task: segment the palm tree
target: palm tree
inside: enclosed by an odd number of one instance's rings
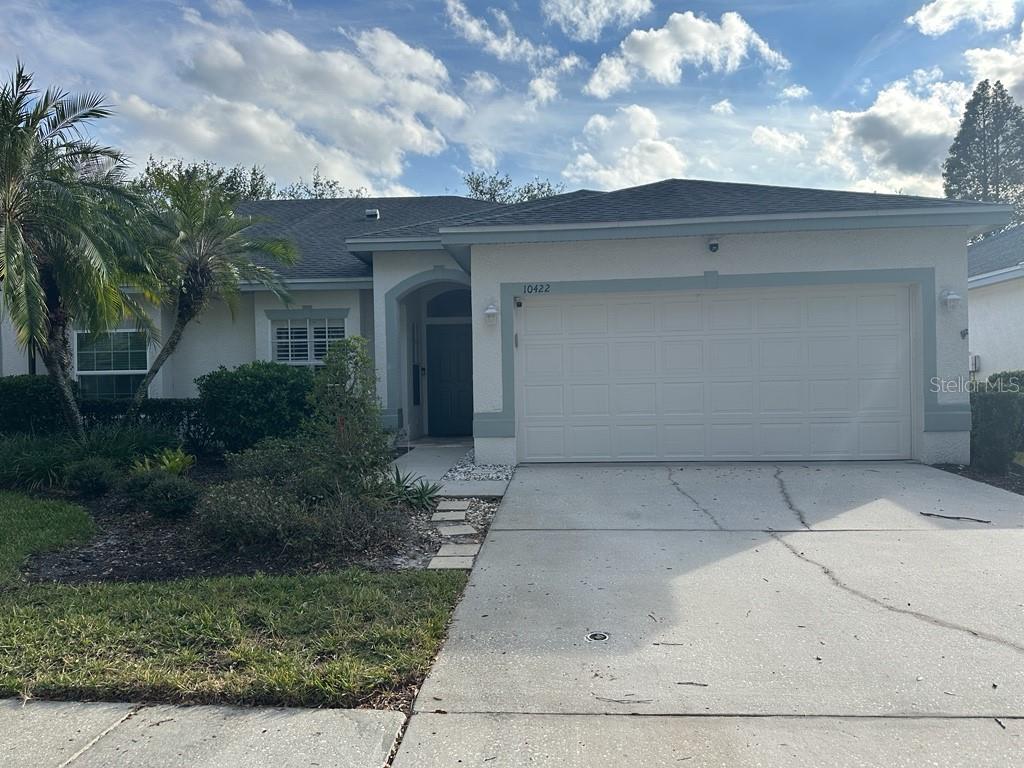
[[[152,276],[141,253],[136,249],[131,225],[138,220],[138,198],[124,187],[125,157],[117,150],[97,144],[85,135],[87,125],[112,113],[100,94],[71,95],[53,87],[40,94],[33,86],[33,76],[19,63],[10,79],[0,89],[0,275],[3,303],[15,327],[19,344],[37,349],[58,391],[68,428],[79,438],[85,433],[73,389],[70,335],[74,326],[96,332],[108,330],[127,316],[135,316],[143,326],[149,321],[128,284],[145,285]]]
[[[294,246],[285,240],[261,238],[254,235],[253,228],[260,220],[235,214],[237,199],[221,185],[200,174],[179,169],[160,178],[160,188],[153,194],[155,207],[148,251],[156,263],[166,265],[167,271],[162,277],[164,302],[171,307],[175,323],[136,392],[125,421],[135,418],[147,394],[149,385],[178,345],[188,324],[200,315],[214,299],[224,300],[234,312],[241,284],[245,282],[262,285],[287,302],[287,292],[278,274],[258,261],[270,261],[285,265],[294,264],[298,257]]]

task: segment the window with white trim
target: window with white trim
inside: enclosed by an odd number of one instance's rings
[[[321,363],[326,355],[331,344],[345,338],[345,319],[290,318],[274,321],[272,325],[273,341],[273,359],[277,362],[299,365],[313,365]]]
[[[148,340],[145,333],[135,330],[119,329],[103,333],[76,332],[75,360],[80,392],[83,399],[116,399],[132,397],[148,370]]]

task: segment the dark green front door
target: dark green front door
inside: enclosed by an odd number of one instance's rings
[[[429,435],[438,437],[465,436],[472,434],[472,333],[470,323],[432,324],[426,327]]]

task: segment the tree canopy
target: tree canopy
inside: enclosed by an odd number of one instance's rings
[[[508,204],[521,203],[546,198],[563,193],[565,188],[560,182],[556,184],[547,179],[536,178],[522,184],[515,184],[510,174],[500,172],[486,173],[479,171],[473,171],[464,175],[463,180],[470,198]]]
[[[944,192],[948,198],[1011,203],[1016,205],[1019,219],[1024,212],[1024,108],[1017,104],[999,80],[993,85],[986,79],[978,84],[966,105],[964,115],[943,167]]]

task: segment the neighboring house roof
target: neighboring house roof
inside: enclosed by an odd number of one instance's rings
[[[1024,223],[1006,229],[1001,232],[986,237],[970,245],[968,249],[968,277],[974,277],[1016,267],[1024,260]]]
[[[413,227],[393,228],[354,238],[350,245],[355,251],[380,241],[438,237],[450,234],[499,229],[517,229],[574,227],[593,228],[661,222],[696,222],[734,219],[838,217],[879,214],[983,214],[996,217],[1005,216],[1004,206],[938,198],[678,179],[668,179],[660,182],[603,193],[586,190],[488,211],[461,215],[443,222],[422,223]]]
[[[324,279],[369,278],[373,272],[370,266],[349,252],[345,245],[346,239],[389,226],[402,226],[424,221],[434,221],[460,214],[479,213],[497,208],[495,203],[455,196],[426,196],[422,197],[346,198],[315,200],[271,200],[242,202],[237,208],[237,213],[265,219],[251,230],[258,236],[288,239],[295,244],[300,256],[299,262],[291,268],[274,267],[288,281]],[[380,210],[380,219],[366,219],[366,209]]]

